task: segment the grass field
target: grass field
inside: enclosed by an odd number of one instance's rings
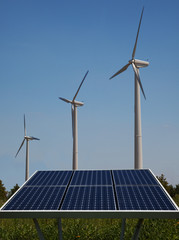
[[[115,219],[62,219],[62,223],[63,239],[66,240],[82,239],[83,240],[120,240],[121,220]],[[158,220],[154,220],[146,219],[143,223],[140,234],[140,240],[179,240],[179,219],[172,220],[164,219]],[[0,240],[34,240],[38,239],[37,233],[33,221],[30,219],[0,219]],[[40,219],[39,222],[42,231],[44,235],[45,239],[52,240],[58,239],[58,224],[56,219]],[[136,225],[137,223],[137,219],[128,219],[126,222],[125,240],[131,239]]]

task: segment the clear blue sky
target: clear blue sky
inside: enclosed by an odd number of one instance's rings
[[[8,190],[16,184],[22,185],[25,177],[25,145],[17,158],[14,157],[23,139],[23,114],[26,113],[27,134],[40,138],[40,141],[30,142],[30,176],[36,170],[63,169],[72,169],[72,146],[71,113],[70,105],[58,100],[60,96],[72,99],[85,73],[89,69],[89,73],[76,100],[84,101],[84,106],[78,109],[79,163],[79,169],[132,169],[134,165],[134,133],[134,75],[131,67],[112,81],[108,79],[125,64],[131,57],[142,7],[145,7],[136,54],[136,58],[150,61],[149,68],[141,69],[140,73],[147,100],[141,97],[142,111],[143,157],[144,168],[149,168],[157,175],[164,174],[169,182],[174,185],[179,183],[179,69],[178,65],[179,51],[179,0],[156,0],[124,0],[67,0],[25,0],[0,0],[0,6],[0,134],[0,177]]]

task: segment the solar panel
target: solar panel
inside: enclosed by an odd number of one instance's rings
[[[88,171],[75,171],[69,188],[68,187],[67,193],[61,208],[63,210],[114,210],[116,209],[115,204],[114,193],[112,185],[112,182],[111,171],[107,170],[90,170]]]
[[[74,211],[80,212],[99,211],[102,213],[106,211],[117,212],[126,211],[133,214],[136,210],[137,213],[144,212],[153,212],[157,211],[156,217],[158,217],[158,211],[163,212],[169,212],[174,211],[179,213],[177,206],[163,188],[151,171],[146,169],[147,170],[107,170],[63,171],[37,171],[4,205],[1,209],[0,216],[4,210],[13,214],[15,211],[34,211],[43,210],[43,213],[51,211],[74,213]],[[68,215],[69,218],[72,215]]]
[[[56,210],[58,209],[65,191],[65,187],[53,187],[55,186],[47,187],[43,187],[39,186],[41,187],[23,187],[14,197],[4,208],[4,210]]]
[[[114,210],[116,209],[115,204],[114,195],[112,186],[90,186],[84,187],[69,187],[67,194],[62,205],[62,210]]]
[[[68,183],[72,175],[72,171],[37,171],[34,176],[26,183],[26,186],[42,186],[46,185],[53,186],[51,185],[58,186],[62,186],[60,185],[66,186]]]
[[[158,183],[157,181],[149,170],[113,170],[112,173],[113,171],[115,185],[154,185],[158,185]]]
[[[112,185],[112,183],[111,172],[108,170],[91,170],[87,171],[75,171],[74,174],[72,181],[70,185],[76,185],[74,186],[82,185],[86,186],[90,185]]]
[[[172,203],[163,191],[160,186],[117,186],[116,188],[117,194],[117,198],[120,211],[121,210],[174,210],[176,209]]]
[[[152,173],[148,170],[112,170],[113,173],[116,193],[118,206],[120,210],[176,210],[176,207],[171,200],[157,180]]]
[[[72,176],[73,171],[39,171],[37,172],[36,172],[8,203],[3,209],[6,210],[58,210],[65,192],[67,185],[69,182]]]

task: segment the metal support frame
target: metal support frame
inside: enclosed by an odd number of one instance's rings
[[[124,219],[126,218],[122,219],[121,232],[120,236],[120,240],[123,240],[124,239],[125,227],[126,223],[126,219]]]
[[[38,235],[40,240],[45,240],[45,239],[41,230],[37,219],[35,218],[33,218],[33,221],[35,225]],[[61,218],[59,218],[58,221],[58,238],[59,240],[63,240],[62,233],[62,229]]]
[[[145,219],[139,219],[137,224],[136,227],[134,234],[132,238],[132,240],[138,240],[139,234],[142,224],[144,220]]]
[[[63,240],[62,233],[62,229],[61,218],[59,218],[58,221],[58,228],[59,240]]]
[[[139,219],[135,229],[134,236],[133,234],[132,240],[138,240],[139,234],[142,224],[144,220],[145,219]],[[120,240],[124,240],[125,227],[126,223],[126,219],[124,219],[126,218],[122,219],[121,232],[120,236]]]
[[[139,234],[142,224],[144,220],[145,219],[139,219],[135,229],[134,236],[133,234],[132,240],[138,240]],[[45,240],[45,239],[41,230],[38,222],[36,218],[33,218],[34,223],[40,240]],[[120,240],[124,240],[124,236],[126,223],[126,219],[124,218],[123,217],[122,222],[121,229]],[[58,238],[59,240],[63,240],[62,233],[62,229],[61,218],[59,218],[58,221]]]
[[[36,218],[33,218],[34,223],[38,234],[40,240],[45,240],[45,239],[41,230],[38,222]]]

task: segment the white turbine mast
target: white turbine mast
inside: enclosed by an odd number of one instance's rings
[[[17,156],[25,141],[26,141],[26,162],[25,177],[25,181],[28,180],[29,176],[29,141],[34,140],[41,140],[37,138],[32,136],[27,136],[26,133],[26,126],[25,117],[25,113],[24,115],[24,138],[15,156],[16,158]]]
[[[141,113],[140,94],[140,88],[142,92],[145,99],[146,99],[146,97],[143,88],[140,78],[139,72],[139,68],[147,67],[149,64],[149,62],[136,59],[135,60],[135,55],[137,44],[140,28],[143,14],[144,8],[143,6],[137,33],[136,39],[132,54],[132,59],[128,61],[129,62],[109,79],[111,79],[121,73],[125,71],[131,64],[132,66],[134,71],[135,91],[135,115],[134,120],[135,124],[134,137],[134,168],[137,169],[141,169],[143,168],[142,149],[142,136],[141,117]]]
[[[89,71],[87,71],[83,79],[80,84],[78,89],[72,100],[64,99],[66,98],[59,97],[61,100],[71,104],[72,123],[72,128],[73,146],[73,160],[72,169],[74,170],[78,170],[78,138],[77,121],[77,107],[83,106],[84,104],[85,103],[81,102],[75,100],[84,81]]]

